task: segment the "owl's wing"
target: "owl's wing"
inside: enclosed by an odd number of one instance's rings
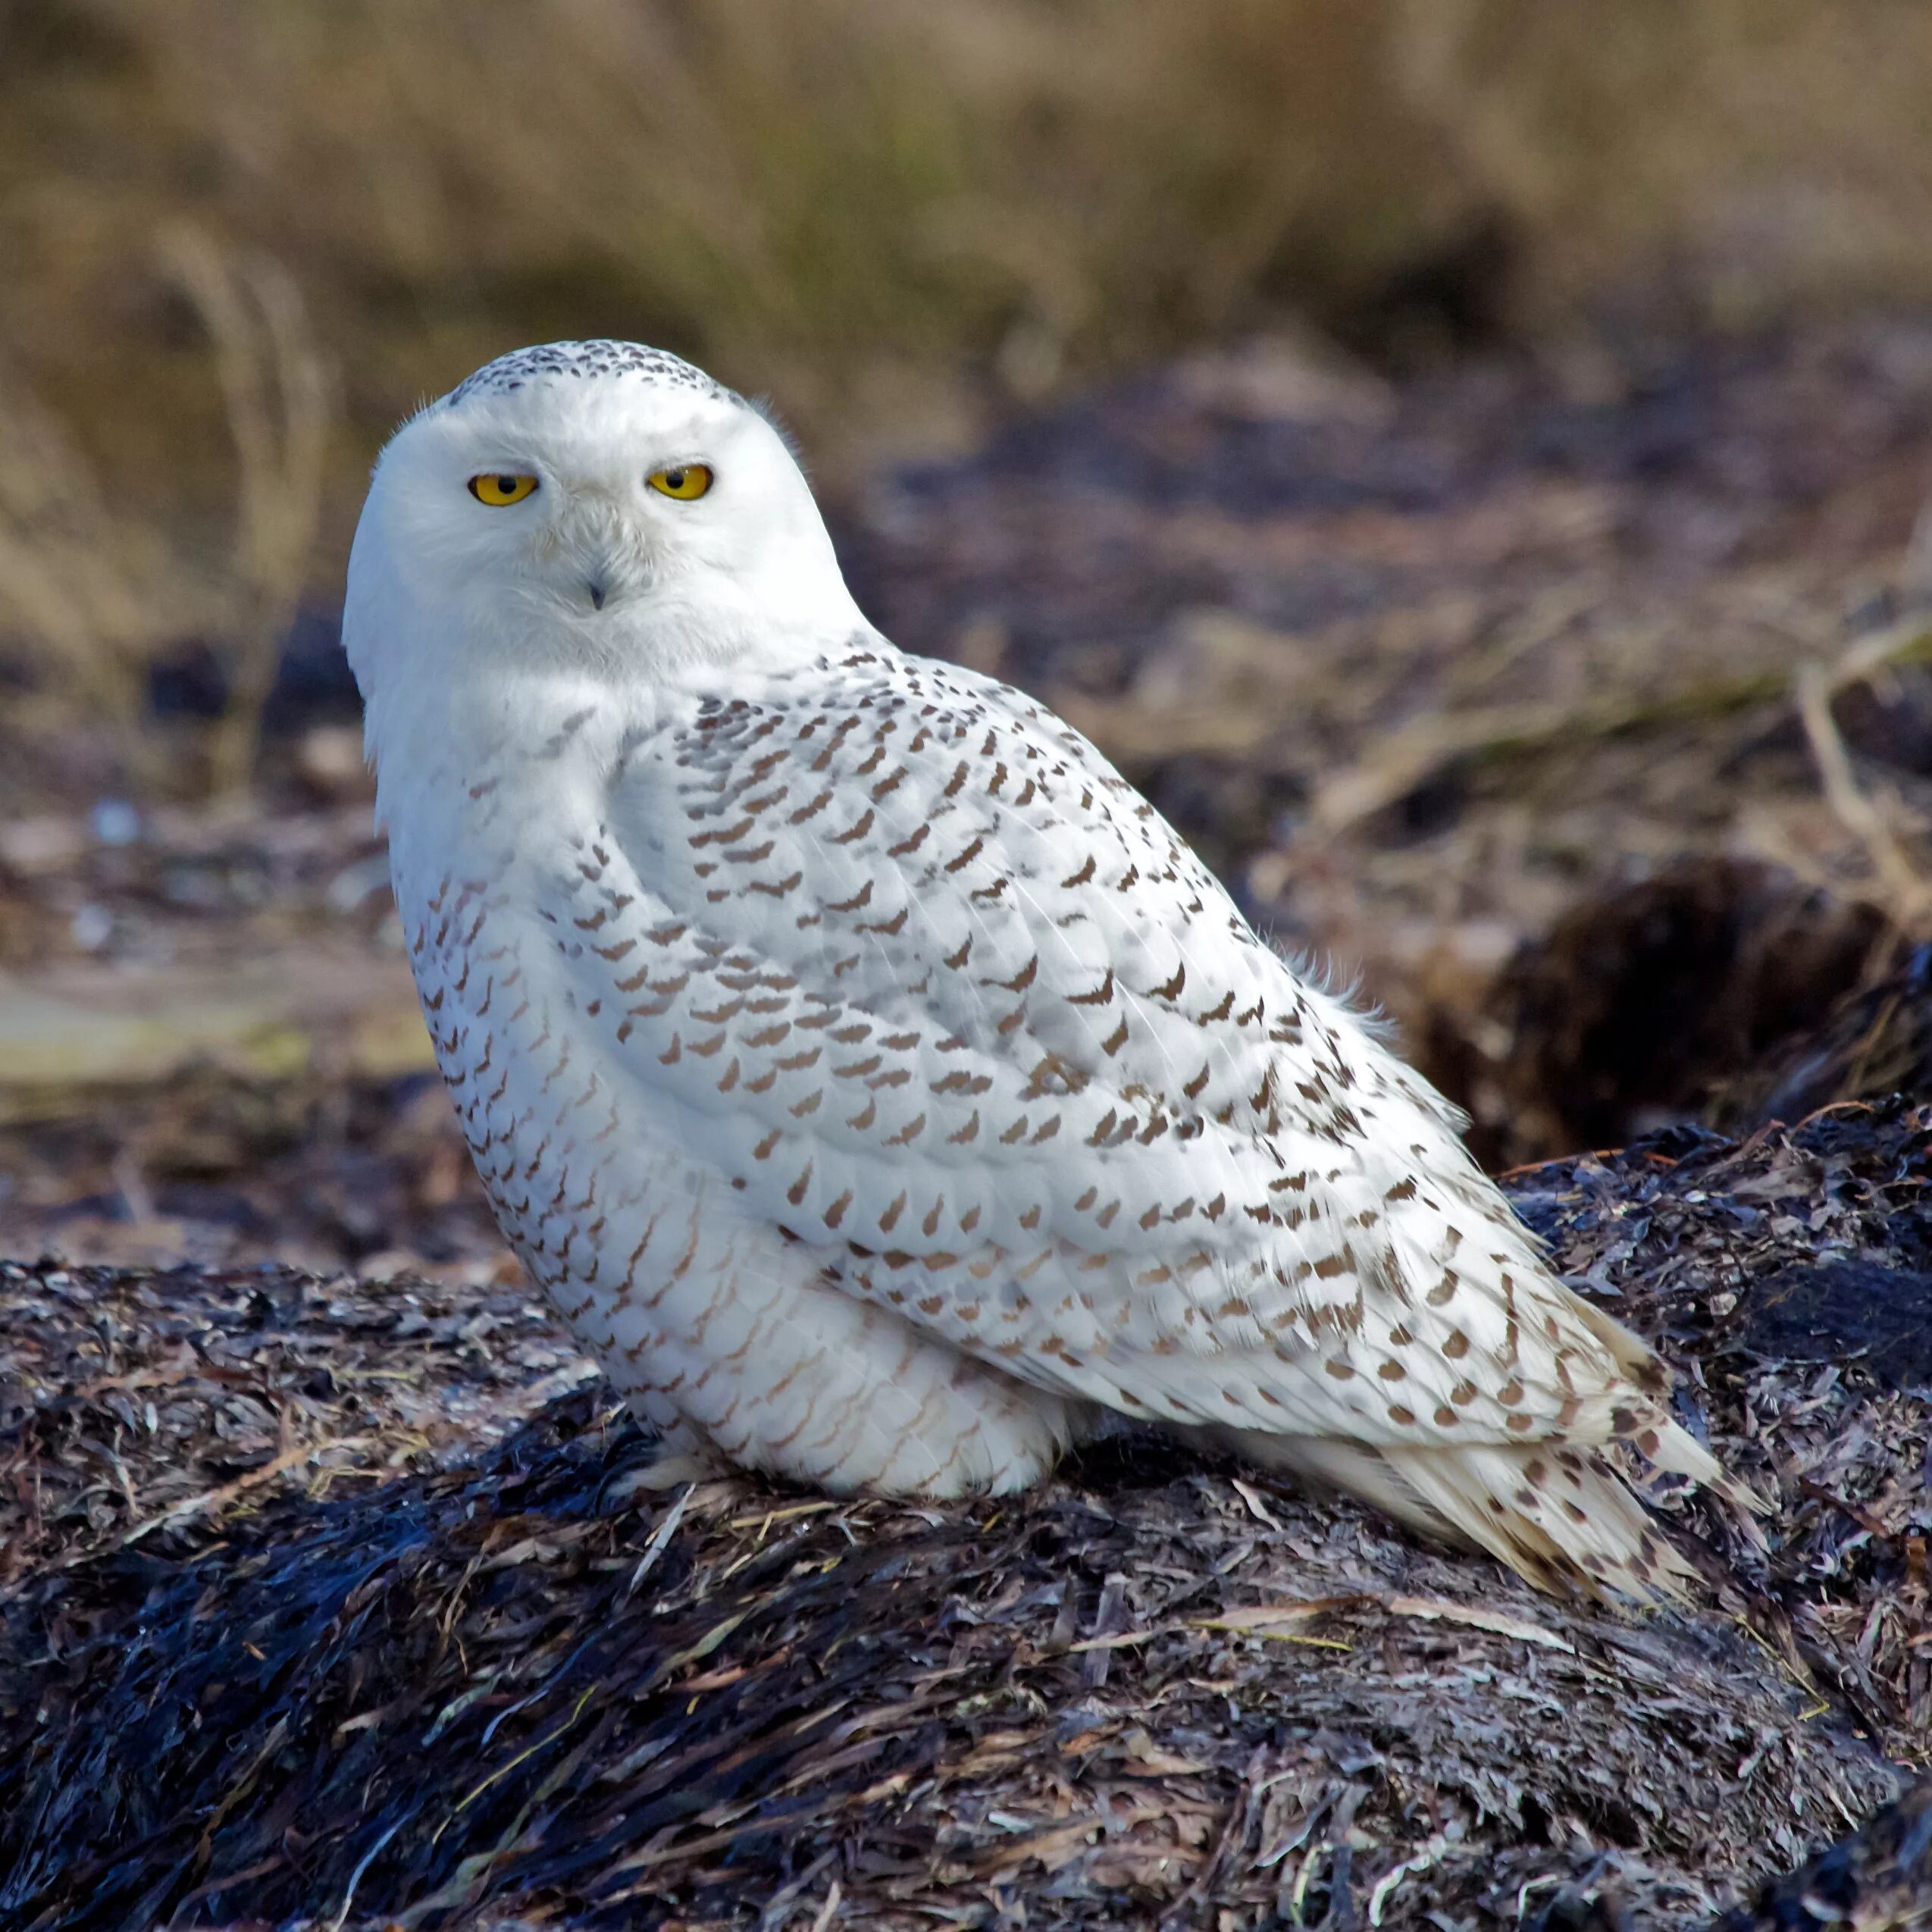
[[[633,737],[609,781],[605,827],[584,853],[559,939],[576,999],[615,1063],[739,1193],[746,1212],[820,1256],[826,1276],[1026,1381],[1164,1420],[1399,1447],[1603,1438],[1630,1431],[1637,1382],[1659,1386],[1642,1347],[1561,1288],[1461,1146],[1447,1108],[1339,1003],[1295,978],[1174,833],[1088,743],[1017,692],[952,668],[857,647],[842,661]]]

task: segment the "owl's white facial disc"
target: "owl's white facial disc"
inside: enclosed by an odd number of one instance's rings
[[[750,659],[754,665],[840,639],[861,626],[807,484],[782,438],[759,412],[685,362],[636,344],[592,342],[551,344],[499,359],[404,424],[380,457],[354,543],[345,617],[345,643],[374,717],[396,687],[543,668],[643,684]],[[687,478],[709,472],[703,493],[681,500],[650,480]]]

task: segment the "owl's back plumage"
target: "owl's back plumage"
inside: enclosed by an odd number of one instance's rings
[[[1353,1491],[1417,1526],[1487,1548],[1539,1581],[1649,1595],[1671,1590],[1682,1567],[1605,1451],[1720,1485],[1718,1466],[1668,1416],[1666,1373],[1642,1343],[1563,1285],[1460,1143],[1452,1112],[1348,1010],[1273,953],[1174,832],[1085,740],[1017,691],[968,672],[907,656],[861,627],[815,649],[631,690],[540,670],[465,729],[421,736],[388,807],[399,899],[438,1054],[505,1233],[639,1411],[675,1442],[819,1485],[941,1495],[1027,1484],[1109,1411],[1230,1442],[1257,1459]]]

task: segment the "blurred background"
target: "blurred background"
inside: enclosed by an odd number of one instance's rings
[[[1932,18],[1916,0],[992,0],[946,9],[906,0],[546,0],[453,8],[404,0],[0,0],[0,1249],[101,1258],[289,1260],[481,1276],[503,1265],[414,1013],[336,632],[342,568],[369,462],[399,418],[496,353],[530,340],[606,333],[662,343],[775,403],[803,446],[861,602],[897,642],[1007,675],[1063,709],[1151,792],[1280,944],[1321,953],[1396,1019],[1404,1049],[1473,1114],[1477,1151],[1497,1167],[1685,1122],[1733,1131],[1927,1080],[1932,897]]]

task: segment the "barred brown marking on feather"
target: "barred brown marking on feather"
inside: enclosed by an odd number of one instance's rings
[[[688,842],[694,849],[708,846],[735,844],[754,827],[756,819],[747,815],[732,826],[692,834]]]
[[[1086,994],[1068,995],[1067,1003],[1072,1005],[1087,1006],[1103,1006],[1110,1004],[1113,996],[1115,980],[1111,966],[1106,969],[1101,986]]]

